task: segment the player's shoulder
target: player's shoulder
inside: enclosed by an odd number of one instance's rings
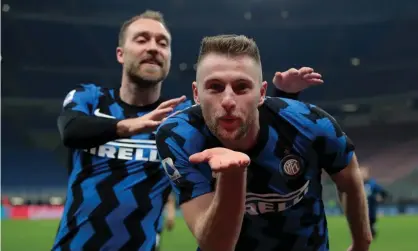
[[[264,104],[270,110],[297,128],[301,131],[305,131],[314,136],[333,136],[336,134],[338,137],[342,135],[342,129],[334,117],[321,108],[313,104],[291,99],[276,97],[267,97]]]
[[[190,106],[185,106],[185,108],[180,110],[180,109],[172,115],[171,115],[159,126],[158,130],[166,130],[169,128],[173,127],[175,125],[180,125],[183,127],[193,127],[199,130],[201,126],[204,126],[204,121],[200,106],[201,105],[192,105]]]
[[[309,106],[305,103],[301,101],[286,98],[278,97],[266,97],[265,99],[262,107],[268,109],[261,109],[261,111],[266,110],[268,110],[274,114],[279,115],[285,113],[289,116],[294,116],[300,114],[309,113]]]
[[[177,111],[177,112],[170,116],[158,127],[157,132],[157,137],[158,137],[164,134],[166,135],[172,133],[182,136],[187,137],[192,136],[191,133],[201,131],[205,124],[201,110],[200,105],[193,105],[181,110]]]
[[[85,100],[90,100],[97,95],[97,91],[98,87],[96,84],[92,83],[82,83],[75,85],[66,95],[63,104],[64,107],[73,102],[78,102],[76,101],[82,99]]]
[[[192,106],[193,106],[192,100],[185,100],[185,101],[181,103],[174,108],[174,112],[180,112],[185,110],[191,107]]]
[[[89,96],[87,95],[93,96],[97,95],[97,94],[103,87],[100,86],[94,83],[80,83],[78,84],[77,84],[67,93],[66,98],[67,99],[74,96],[81,96],[79,95],[85,96]]]
[[[266,97],[264,104],[271,110],[278,114],[282,113],[286,113],[292,116],[296,116],[301,114],[304,115],[310,115],[309,119],[313,119],[332,118],[332,116],[319,107],[313,104],[308,103],[297,100],[285,98],[277,97]],[[306,116],[303,117],[308,119]]]
[[[79,92],[87,92],[96,93],[101,90],[105,88],[104,87],[96,83],[88,82],[86,83],[81,83],[77,84],[73,90],[75,90]]]

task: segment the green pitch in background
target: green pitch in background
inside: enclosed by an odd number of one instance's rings
[[[1,251],[45,251],[50,250],[58,225],[59,221],[55,220],[1,220]],[[371,247],[372,251],[418,251],[418,216],[391,216],[379,218],[378,227],[378,237]],[[164,232],[162,238],[162,251],[192,251],[196,250],[196,245],[194,240],[182,218],[178,218],[173,232]],[[350,238],[348,228],[344,217],[328,217],[331,251],[345,251],[350,243]]]

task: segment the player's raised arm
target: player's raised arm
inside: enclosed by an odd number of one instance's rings
[[[314,143],[318,156],[319,165],[326,170],[336,184],[339,193],[344,193],[345,212],[350,229],[353,243],[351,249],[354,250],[368,250],[372,238],[369,221],[367,202],[363,184],[363,180],[359,169],[357,159],[354,152],[354,146],[350,140],[342,130],[334,118],[322,110],[316,107],[311,107],[312,111],[318,115],[317,123],[318,127],[317,137]]]
[[[194,130],[190,127],[185,129],[185,135],[178,131],[181,126],[169,119],[157,132],[157,146],[160,155],[163,159],[163,165],[173,185],[173,190],[177,193],[185,221],[197,240],[200,248],[206,251],[216,251],[220,250],[229,251],[234,249],[239,236],[245,208],[246,172],[246,168],[250,161],[247,155],[222,148],[209,149],[202,152],[191,147],[198,145],[199,140],[194,135]],[[212,172],[217,178],[216,184],[213,188],[212,179]]]
[[[139,118],[135,118],[122,120],[118,120],[104,113],[97,109],[93,108],[97,106],[97,97],[100,93],[95,85],[90,84],[88,85],[81,85],[67,94],[64,102],[62,111],[58,119],[58,127],[64,146],[72,148],[87,148],[100,145],[115,139],[132,136],[138,133],[151,131],[155,129],[168,114],[173,111],[174,107],[186,100],[185,96],[178,98],[169,100],[160,104],[155,110],[148,114]]]

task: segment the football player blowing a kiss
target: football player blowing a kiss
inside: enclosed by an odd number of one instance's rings
[[[165,120],[157,131],[156,142],[165,170],[178,197],[186,223],[197,240],[200,250],[209,251],[253,250],[274,251],[329,251],[327,224],[322,197],[321,173],[323,169],[330,175],[340,191],[347,195],[347,218],[352,236],[351,251],[366,251],[370,247],[371,237],[365,194],[353,145],[332,116],[316,106],[285,98],[266,98],[267,83],[263,81],[260,55],[256,43],[244,36],[230,35],[203,38],[197,66],[196,81],[193,85],[194,100],[198,105],[187,109]]]

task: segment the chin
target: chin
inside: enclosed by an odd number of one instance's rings
[[[161,82],[164,78],[160,75],[156,76],[144,76],[141,78],[145,81],[155,83],[155,84]]]
[[[140,76],[134,75],[136,76],[131,76],[130,78],[133,83],[140,88],[151,88],[158,84],[162,80],[155,80],[147,78],[142,77],[144,76]]]
[[[239,132],[238,130],[230,131],[225,130],[221,129],[219,129],[217,133],[217,137],[221,140],[224,141],[228,141],[232,142],[238,140],[243,137],[240,137]]]
[[[161,80],[164,76],[164,75],[161,71],[155,72],[157,71],[140,71],[137,73],[138,77],[145,79],[143,80],[154,81]]]

